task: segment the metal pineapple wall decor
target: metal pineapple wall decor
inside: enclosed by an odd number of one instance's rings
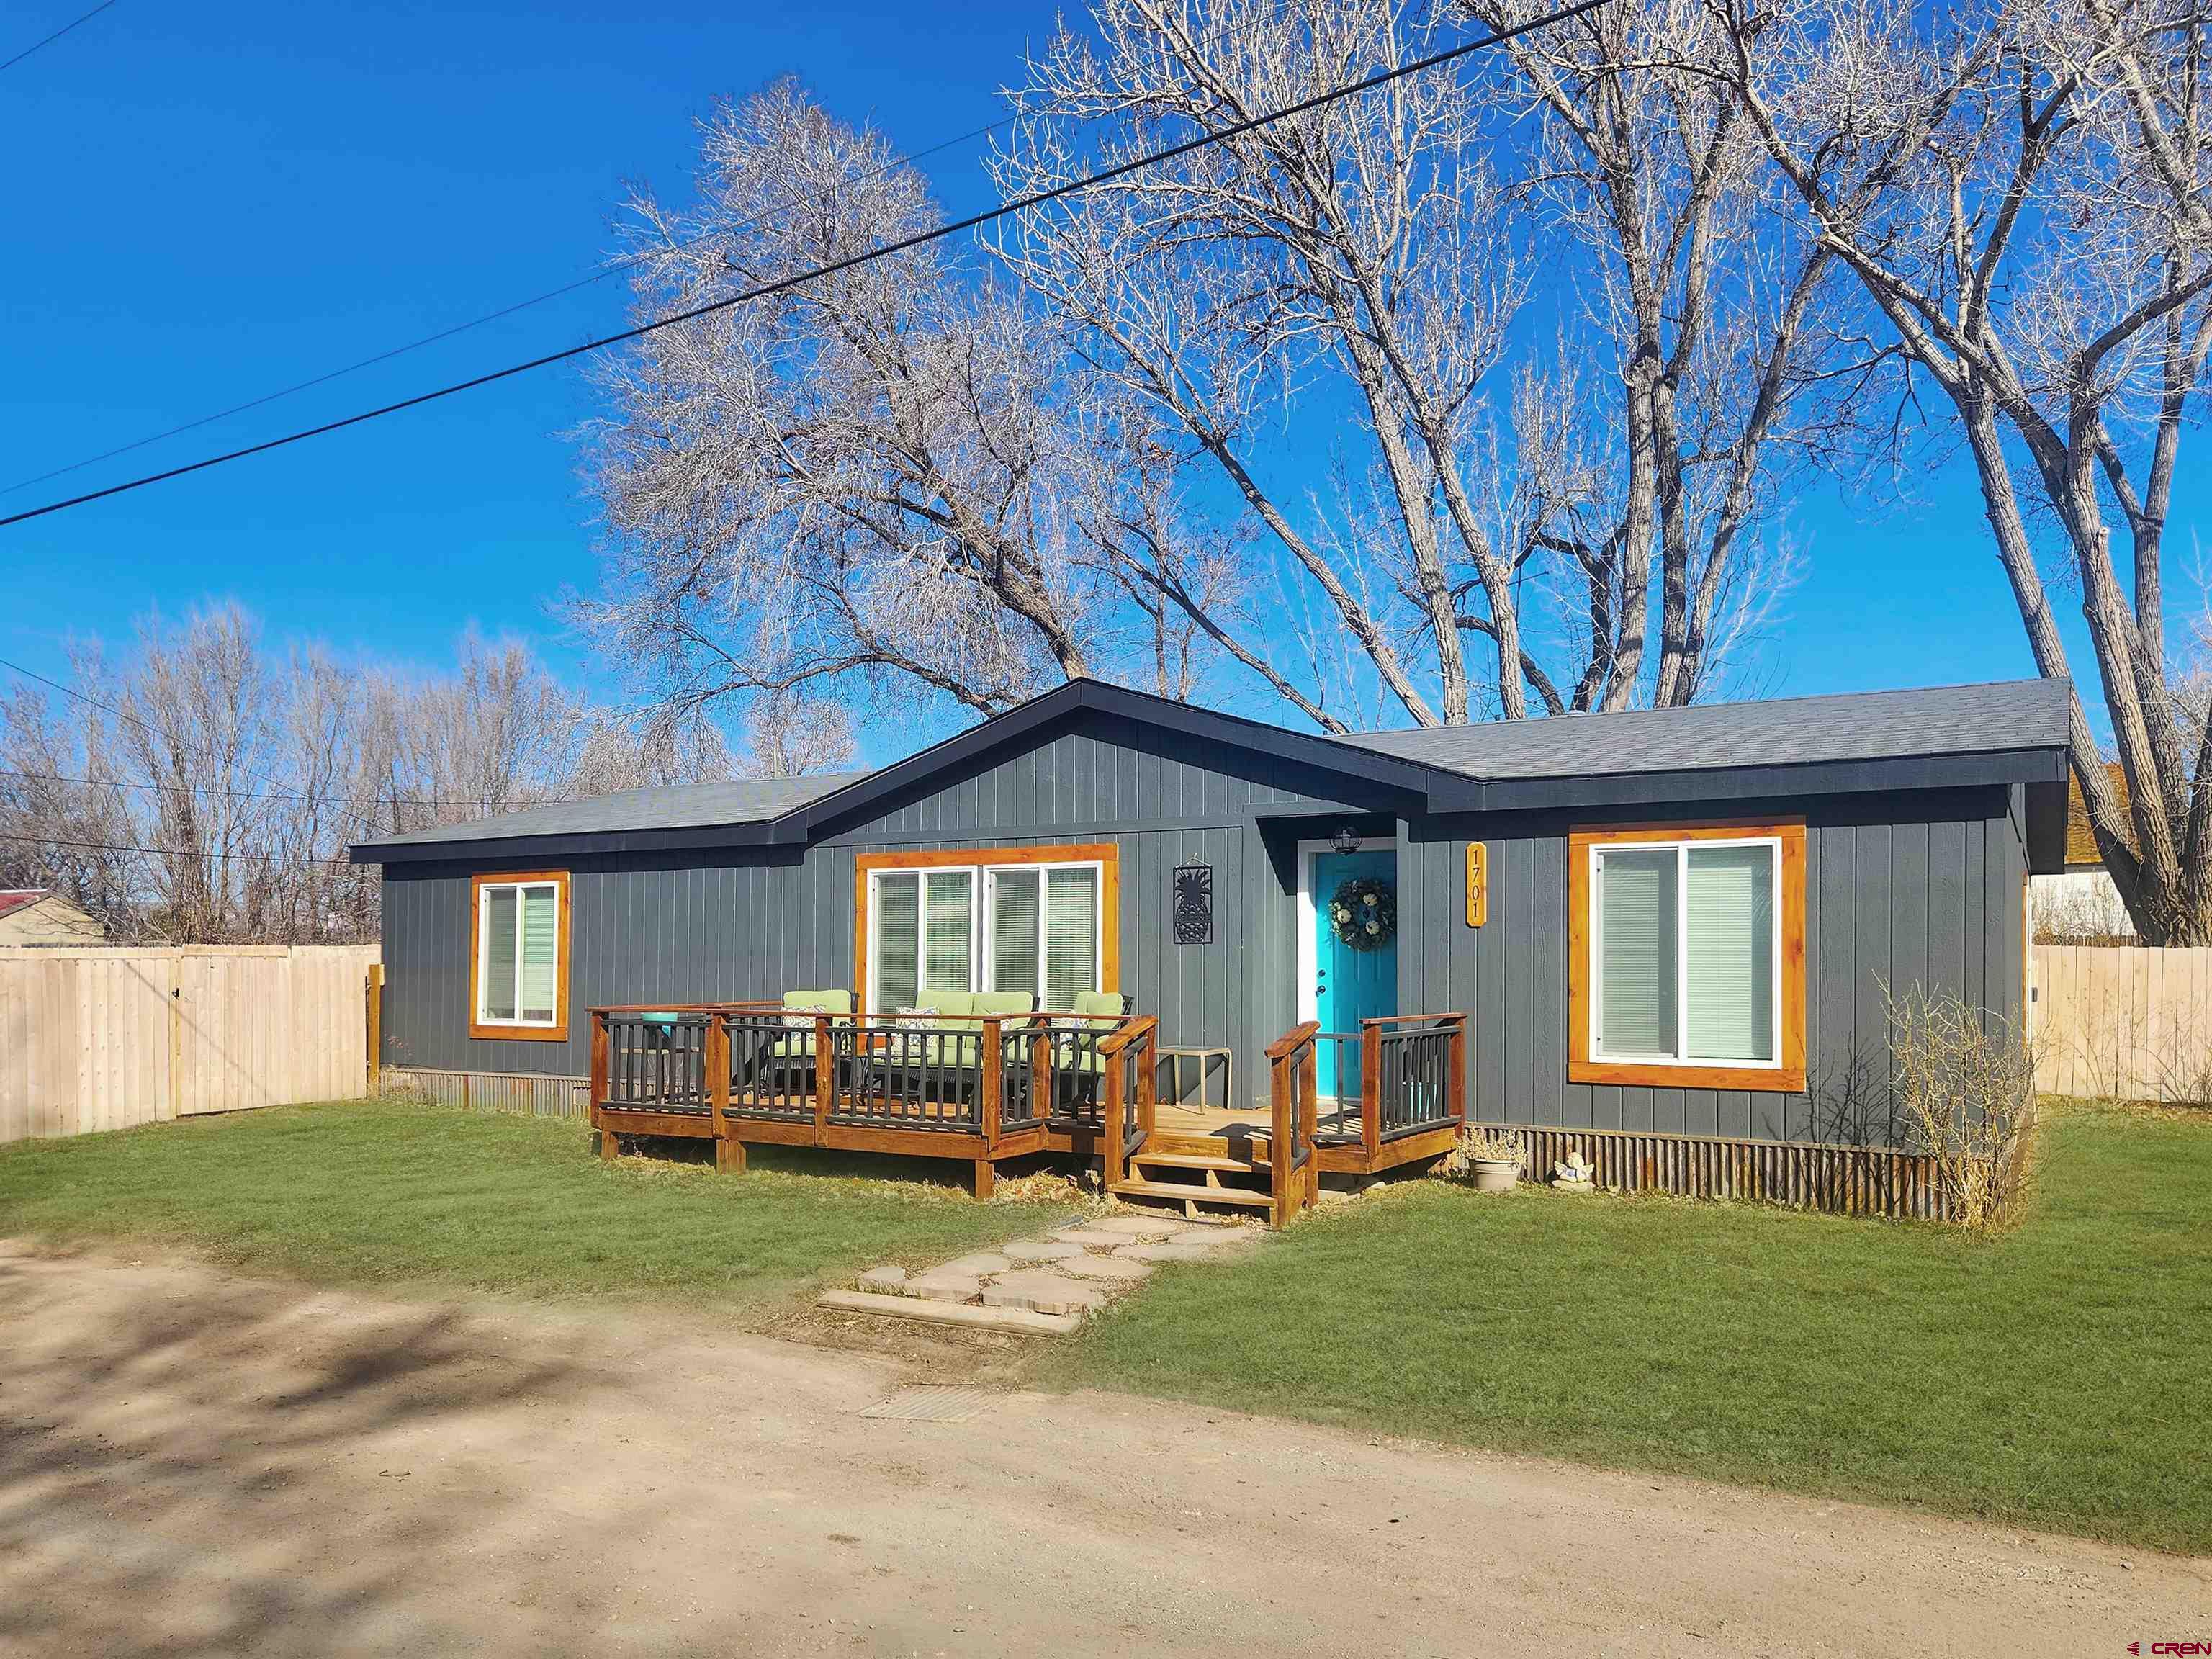
[[[1210,865],[1191,865],[1176,867],[1173,872],[1173,927],[1176,944],[1186,945],[1210,945],[1213,939],[1213,870]]]

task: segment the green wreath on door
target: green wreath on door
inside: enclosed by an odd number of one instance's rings
[[[1394,884],[1375,877],[1349,878],[1338,885],[1329,902],[1329,921],[1334,937],[1351,948],[1364,951],[1379,949],[1394,937],[1397,922]]]

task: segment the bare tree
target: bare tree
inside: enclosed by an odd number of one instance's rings
[[[1990,530],[2040,672],[2056,678],[2070,670],[2038,555],[2048,548],[2079,593],[2130,805],[2117,799],[2078,693],[2071,722],[2071,761],[2104,860],[2147,943],[2212,943],[2212,726],[2167,659],[2165,536],[2185,428],[2203,398],[2212,323],[2212,155],[2208,155],[2207,15],[2190,0],[1990,0],[1923,18],[1906,0],[1833,0],[1756,11],[1711,0],[1730,42],[1725,76],[1820,245],[1847,270],[1908,365],[1896,429],[1903,432],[1923,384],[1942,394],[1977,471]]]
[[[635,720],[572,696],[518,644],[465,639],[453,674],[418,678],[343,668],[318,647],[273,659],[245,613],[228,605],[192,616],[179,629],[148,623],[130,660],[115,667],[96,649],[77,656],[78,696],[60,706],[26,690],[0,703],[0,881],[58,889],[101,917],[112,938],[181,942],[335,942],[376,937],[381,902],[378,871],[347,860],[349,843],[586,793],[732,776],[738,764],[711,722],[661,717]],[[787,745],[781,759],[787,768],[822,763]]]
[[[941,243],[871,263],[644,339],[606,377],[617,416],[593,430],[593,473],[621,555],[610,592],[579,611],[597,635],[653,672],[671,707],[854,680],[919,680],[978,713],[995,713],[1060,678],[1090,672],[1104,641],[1066,511],[1070,471],[1083,462],[1056,404],[1059,357],[1030,315]],[[697,210],[680,215],[641,193],[631,202],[640,313],[658,312],[837,260],[928,228],[939,216],[918,173],[895,164],[879,137],[833,122],[787,82],[722,109],[705,125]]]
[[[1565,707],[1618,708],[1644,696],[1659,708],[1692,702],[1771,615],[1791,580],[1790,549],[1772,531],[1775,487],[1849,428],[1854,374],[1831,334],[1832,256],[1819,241],[1773,215],[1758,138],[1716,68],[1729,42],[1701,0],[1613,7],[1511,38],[1502,46],[1513,69],[1492,94],[1510,113],[1535,115],[1541,142],[1516,171],[1516,186],[1528,198],[1541,247],[1559,249],[1577,279],[1578,308],[1551,355],[1553,367],[1523,381],[1513,404],[1516,550],[1553,554],[1568,640],[1587,640]],[[1497,31],[1524,27],[1550,9],[1539,0],[1471,0],[1474,13]],[[1649,615],[1655,569],[1659,610],[1655,664]]]
[[[1403,717],[1425,725],[1503,714],[1691,702],[1768,614],[1786,581],[1785,549],[1765,534],[1778,464],[1802,457],[1809,434],[1800,409],[1820,349],[1826,257],[1806,237],[1784,247],[1745,234],[1758,207],[1757,149],[1710,75],[1671,61],[1692,21],[1709,52],[1725,41],[1691,1],[1609,11],[1517,40],[1503,76],[1476,64],[1434,70],[1239,132],[1238,125],[1427,52],[1465,25],[1457,7],[1333,0],[1099,0],[1091,11],[1098,41],[1066,29],[1031,64],[1020,120],[998,161],[1009,195],[1049,188],[1209,131],[1223,141],[1027,213],[999,243],[1003,258],[1084,337],[1093,360],[1232,489],[1285,568],[1312,584]],[[1305,410],[1365,450],[1334,471],[1329,500],[1299,502],[1268,452]],[[1516,320],[1534,298],[1564,305],[1560,335],[1548,354],[1516,336]],[[1528,22],[1543,7],[1477,4],[1493,27]],[[1656,578],[1660,619],[1656,654],[1646,648]]]
[[[858,750],[848,711],[836,702],[783,690],[756,696],[748,711],[746,731],[749,751],[739,764],[745,776],[783,777],[834,771],[850,766]]]

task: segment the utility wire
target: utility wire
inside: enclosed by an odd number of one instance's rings
[[[0,776],[51,783],[59,783],[186,796],[207,796],[233,799],[277,799],[318,802],[332,806],[426,805],[434,810],[441,805],[480,808],[480,802],[397,792],[389,796],[317,795],[310,792],[284,788],[261,790],[220,789],[201,785],[171,785],[70,775],[52,774],[0,767]]]
[[[730,226],[719,226],[669,243],[614,259],[570,282],[435,332],[201,417],[0,488],[2,496],[242,414],[460,335],[586,288],[657,257],[681,251],[713,238],[741,234],[766,222],[767,214]],[[1018,113],[898,158],[853,182],[865,183],[963,143],[987,135],[1019,117]]]
[[[1579,0],[1577,3],[1268,112],[891,242],[617,331],[329,422],[1,518],[2,528],[325,435],[631,341],[979,228],[1225,141],[1267,125],[1383,86],[1613,3],[1613,0]]]
[[[592,286],[653,258],[687,249],[710,239],[736,236],[764,225],[771,216],[765,211],[733,225],[713,227],[665,244],[615,258],[568,283],[470,319],[241,403],[0,488],[0,495],[5,495],[266,405],[460,335]],[[1025,118],[1050,112],[1065,100],[1049,98],[1033,108],[1019,108],[984,125],[896,157],[850,181],[854,185],[866,184],[954,148],[991,135]],[[1249,33],[1280,14],[1279,10],[1201,38],[1207,44],[1215,44]]]
[[[252,860],[339,867],[355,867],[349,858],[297,857],[282,853],[148,847],[140,845],[70,840],[0,832],[0,841],[43,847],[55,847],[200,860]]]
[[[117,0],[103,0],[101,3],[0,64],[0,72],[3,72],[64,36],[113,5]]]
[[[102,710],[148,733],[161,738],[175,749],[193,751],[221,767],[227,763],[204,744],[186,742],[173,732],[143,720],[112,704],[4,659],[0,659],[0,667],[48,687],[81,702]],[[379,834],[377,828],[362,812],[342,809],[342,814],[355,829]],[[254,769],[240,767],[248,776],[280,792],[283,787],[275,779]]]

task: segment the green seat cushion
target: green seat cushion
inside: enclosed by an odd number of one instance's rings
[[[781,1003],[784,1009],[792,1012],[811,1012],[849,1016],[854,1011],[854,993],[842,988],[826,988],[817,990],[787,990],[782,994]]]
[[[1083,1015],[1122,1017],[1127,1013],[1127,1000],[1121,994],[1096,991],[1085,991],[1075,994],[1069,1012]]]

